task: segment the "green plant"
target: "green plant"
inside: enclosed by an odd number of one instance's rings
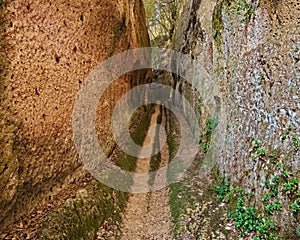
[[[258,148],[256,152],[257,154],[260,158],[264,156],[265,156],[265,150],[262,148]]]
[[[258,85],[262,85],[262,82],[265,78],[264,73],[260,73],[260,78],[258,82]]]
[[[277,187],[280,182],[279,176],[275,176],[272,180],[273,183],[276,184]]]
[[[262,217],[256,213],[255,209],[252,207],[247,207],[243,199],[242,198],[238,198],[236,209],[232,212],[229,212],[229,218],[233,219],[235,221],[235,225],[239,230],[240,228],[240,236],[244,237],[248,234],[250,233],[257,232],[257,237],[253,238],[257,240],[264,239],[275,239],[275,235],[274,231],[275,231],[277,227],[273,220],[267,219],[266,217]]]
[[[205,154],[207,152],[209,148],[210,143],[211,135],[213,131],[216,127],[218,124],[218,118],[216,117],[211,117],[213,118],[209,118],[205,120],[206,127],[203,134],[201,135],[200,146]]]
[[[284,141],[287,137],[286,133],[285,135],[284,133],[281,137],[281,140]]]
[[[264,73],[261,72],[260,75],[260,79],[263,80],[265,78]]]
[[[282,210],[282,206],[280,202],[277,200],[275,200],[274,203],[272,203],[265,205],[265,209],[267,213],[273,215],[274,213],[274,211],[278,211]]]
[[[272,218],[266,217],[258,213],[257,209],[253,208],[255,203],[250,201],[254,195],[246,192],[239,186],[235,187],[231,187],[229,180],[226,182],[224,176],[221,181],[221,186],[215,187],[221,201],[222,200],[226,199],[225,203],[230,203],[230,210],[228,214],[229,219],[234,220],[235,226],[239,231],[239,235],[243,238],[252,236],[257,240],[271,240],[280,239],[280,235],[276,233],[278,233],[278,228],[276,224]],[[274,215],[275,211],[279,211],[283,209],[281,203],[276,199],[273,198],[278,195],[280,182],[280,176],[275,176],[270,180],[266,180],[265,185],[270,191],[264,195],[262,199],[265,211],[270,215]],[[214,185],[216,184],[214,181]]]
[[[287,170],[284,170],[283,176],[286,178],[290,175],[289,174]]]
[[[216,193],[217,191],[219,201],[223,201],[225,197],[230,191],[230,181],[227,181],[225,182],[223,177],[222,181],[222,185],[218,187],[216,187]]]
[[[297,191],[298,187],[298,185],[299,181],[295,178],[292,178],[292,179],[287,182],[288,183],[283,184],[283,189],[287,194],[291,194],[296,191]]]
[[[257,229],[258,224],[259,226],[258,216],[257,216],[253,207],[245,207],[245,203],[243,199],[242,198],[238,198],[237,206],[234,212],[230,213],[229,214],[230,218],[231,218],[235,221],[236,225],[236,227],[241,229],[243,233],[244,232],[251,232]]]
[[[275,235],[274,231],[277,229],[277,225],[273,222],[273,220],[268,219],[265,217],[261,219],[261,223],[258,227],[258,238],[256,239],[266,239],[266,240],[270,239],[275,239]]]
[[[283,163],[279,162],[277,164],[278,168],[282,169],[283,167]]]
[[[268,194],[264,194],[263,198],[262,199],[263,202],[265,202],[269,200],[269,195]]]
[[[217,117],[214,117],[206,119],[205,123],[206,125],[205,135],[210,135],[215,128],[218,124],[218,119]]]
[[[300,210],[300,198],[298,198],[290,205],[292,206],[290,206],[293,212],[296,212]]]
[[[278,195],[279,191],[278,188],[280,181],[279,176],[276,176],[272,178],[272,183],[268,180],[265,181],[265,185],[269,190],[270,188],[270,192],[269,196],[271,197],[274,197]]]
[[[265,182],[264,183],[267,188],[270,184],[270,181],[269,180],[265,180]]]
[[[241,15],[243,16],[243,20],[242,18],[241,22],[245,22],[246,20],[250,19],[254,11],[254,9],[253,5],[246,0],[239,0],[236,4],[232,5],[231,9],[235,10],[235,11],[237,15]]]
[[[300,225],[297,229],[297,236],[300,237]]]
[[[254,146],[257,147],[258,147],[260,143],[259,140],[255,139],[254,142]]]
[[[300,149],[299,148],[299,142],[296,135],[294,133],[292,136],[293,144],[296,150]]]

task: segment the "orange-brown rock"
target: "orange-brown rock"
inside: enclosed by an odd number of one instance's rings
[[[148,46],[149,42],[145,22],[145,15],[141,0],[88,0],[82,1],[72,0],[52,0],[48,1],[36,0],[11,0],[5,2],[1,8],[1,68],[2,66],[0,85],[1,97],[0,116],[1,114],[0,129],[0,227],[6,224],[16,217],[33,208],[41,199],[72,178],[76,174],[81,176],[82,164],[76,152],[72,137],[72,111],[76,95],[82,83],[87,76],[97,65],[110,56],[127,49]],[[146,72],[136,72],[121,79],[107,91],[105,97],[108,107],[103,107],[104,99],[99,102],[99,110],[102,115],[97,117],[99,139],[108,154],[112,150],[114,143],[109,133],[110,114],[116,100],[125,92],[133,86],[145,81]]]

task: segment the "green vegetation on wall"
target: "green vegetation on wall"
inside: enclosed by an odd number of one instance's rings
[[[206,126],[202,134],[201,133],[200,146],[205,154],[208,150],[210,145],[211,139],[212,134],[214,129],[217,127],[218,123],[218,118],[216,117],[212,117],[205,120],[205,124]]]
[[[236,14],[242,16],[242,20],[241,21],[242,23],[250,19],[254,11],[254,8],[253,3],[247,0],[238,0],[237,2],[233,3],[232,2],[231,9],[235,11]]]
[[[282,233],[276,217],[283,211],[289,212],[289,214],[297,216],[300,210],[300,201],[299,180],[289,173],[284,164],[278,160],[278,151],[269,152],[264,149],[261,142],[257,139],[253,139],[250,157],[257,164],[266,164],[269,171],[269,176],[265,181],[260,183],[263,187],[264,194],[257,202],[257,197],[252,190],[247,192],[239,185],[232,186],[229,178],[221,177],[217,169],[214,170],[214,175],[215,181],[213,186],[218,196],[219,200],[225,202],[229,206],[228,219],[234,222],[236,228],[239,231],[240,237],[245,237],[254,236],[253,240],[259,240],[263,239],[267,240],[278,239],[294,239],[298,233],[298,229],[296,225],[292,231],[289,230]]]

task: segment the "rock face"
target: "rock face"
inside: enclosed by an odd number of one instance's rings
[[[182,4],[177,24],[174,45],[176,51],[182,51],[200,62],[211,76],[210,82],[217,87],[217,91],[209,90],[212,95],[216,94],[215,108],[209,109],[199,104],[201,108],[201,119],[217,115],[219,123],[216,132],[212,138],[211,151],[208,155],[208,162],[212,161],[217,163],[222,174],[230,178],[234,184],[241,186],[254,194],[257,205],[262,205],[262,198],[267,189],[264,182],[271,179],[275,176],[280,176],[281,182],[286,181],[282,175],[283,169],[288,172],[288,179],[299,178],[300,168],[299,152],[300,130],[300,64],[299,60],[300,48],[300,6],[298,0],[280,1],[248,1],[251,6],[245,10],[238,11],[238,1],[221,0],[217,1],[205,0],[185,0]],[[299,222],[299,214],[292,213],[290,206],[292,199],[283,194],[278,193],[280,198],[288,211],[281,211],[276,218],[284,230],[288,231],[287,226]],[[183,87],[183,92],[190,97],[207,98],[207,96],[196,93],[188,93],[187,87]]]
[[[1,45],[1,66],[2,70],[0,83],[1,93],[1,100],[0,113],[1,117],[0,148],[1,153],[0,164],[0,228],[16,217],[31,209],[44,197],[77,175],[82,175],[82,164],[76,153],[72,137],[72,111],[76,95],[83,81],[92,70],[105,59],[114,54],[127,49],[148,46],[149,42],[145,21],[144,9],[141,0],[119,0],[115,1],[103,0],[73,1],[69,0],[53,1],[44,1],[19,0],[15,1],[6,1],[1,7],[1,22],[2,26]],[[114,104],[120,96],[133,86],[147,80],[148,72],[143,71],[126,75],[111,87],[100,101],[98,109],[102,113],[97,115],[97,127],[100,143],[108,154],[112,151],[114,144],[110,131],[110,114]]]

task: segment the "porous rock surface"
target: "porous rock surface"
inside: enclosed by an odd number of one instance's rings
[[[129,1],[93,0],[82,1],[66,0],[52,1],[30,0],[5,1],[1,7],[1,70],[0,141],[0,149],[1,153],[0,162],[0,228],[15,218],[30,210],[47,195],[52,194],[63,184],[83,174],[81,162],[76,153],[72,132],[72,112],[76,95],[83,81],[94,68],[104,60],[114,54],[132,48],[148,46],[149,42],[145,22],[145,18],[143,6],[140,0]],[[114,146],[110,129],[110,114],[116,100],[125,92],[133,86],[147,80],[147,72],[141,71],[134,74],[128,74],[108,89],[99,103],[96,128],[99,136],[99,141],[106,153],[110,153]]]

